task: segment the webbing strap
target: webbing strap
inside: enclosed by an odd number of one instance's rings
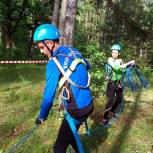
[[[88,125],[87,121],[85,121],[86,134],[86,135],[91,136],[91,135]]]
[[[53,57],[53,61],[54,61],[58,68],[61,72],[63,75],[63,82],[62,80],[61,84],[59,87],[59,88],[63,86],[61,86],[62,84],[63,85],[66,80],[71,84],[74,86],[78,87],[79,88],[84,88],[84,89],[88,88],[88,87],[90,83],[90,76],[88,72],[88,82],[86,86],[82,86],[78,85],[72,81],[69,77],[71,74],[72,73],[71,69],[73,70],[74,68],[75,70],[76,65],[82,62],[78,60],[75,61],[74,59],[74,67],[71,63],[72,66],[69,66],[72,68],[68,69],[68,70],[66,73],[63,68],[59,62],[56,57]]]
[[[78,132],[76,128],[75,123],[77,124],[81,123],[80,122],[74,119],[67,113],[66,116],[66,120],[67,120],[72,131],[77,145],[79,153],[84,153],[82,145],[79,137]]]
[[[68,77],[70,77],[70,76],[75,69],[78,64],[81,63],[85,64],[85,62],[81,59],[78,58],[74,60],[73,61],[67,71],[65,72]],[[64,84],[66,82],[66,78],[64,76],[60,79],[59,84],[58,90],[59,89],[60,91],[60,89]]]

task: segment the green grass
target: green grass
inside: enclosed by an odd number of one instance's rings
[[[85,127],[81,127],[80,131],[79,131],[83,145],[85,149],[85,153],[151,153],[153,142],[153,96],[152,92],[153,90],[153,80],[151,74],[146,74],[150,82],[150,88],[141,91],[134,95],[129,92],[126,93],[125,98],[125,108],[119,121],[116,122],[111,128],[107,129],[100,127],[99,122],[102,117],[106,101],[106,97],[101,95],[95,99],[95,108],[93,113],[88,121],[92,136],[89,137],[83,134],[84,128]],[[39,65],[16,65],[12,66],[1,66],[0,69],[0,137],[0,153],[6,153],[13,143],[14,145],[34,127],[35,120],[38,114],[43,92],[43,88],[45,84],[45,66]],[[53,152],[52,148],[56,138],[59,127],[61,122],[58,115],[57,106],[55,105],[52,110],[49,116],[47,121],[32,134],[27,141],[20,146],[16,151],[18,153],[48,153]],[[94,131],[99,128],[96,132]]]

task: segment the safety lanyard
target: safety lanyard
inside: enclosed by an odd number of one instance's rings
[[[73,118],[67,113],[66,114],[66,120],[67,120],[72,131],[76,142],[79,153],[84,153],[84,151],[79,137],[78,132],[76,128],[76,125],[81,123],[79,122],[81,121],[76,120]]]

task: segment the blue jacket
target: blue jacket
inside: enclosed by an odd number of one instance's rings
[[[52,58],[48,61],[46,68],[46,83],[44,91],[43,98],[40,110],[39,119],[43,119],[43,120],[47,119],[49,113],[53,104],[54,99],[56,91],[61,75],[61,73],[54,62]],[[85,108],[92,103],[92,97],[90,89],[88,88],[85,89],[76,87],[72,85],[70,85],[70,88],[72,92],[73,98],[75,102],[76,103],[72,106],[71,102],[67,101],[64,102],[66,109],[72,111],[80,110]],[[87,71],[90,67],[89,64],[85,59],[86,65],[82,64],[78,64],[74,72],[70,75],[70,79],[78,85],[85,86],[86,86],[88,81],[88,76]],[[69,48],[64,46],[60,46],[58,49],[53,52],[53,56],[57,58],[60,63],[65,71],[68,69],[74,59],[75,59],[71,52]],[[78,51],[77,49],[73,48],[72,47],[73,53],[76,57],[81,58],[82,58],[82,56]]]

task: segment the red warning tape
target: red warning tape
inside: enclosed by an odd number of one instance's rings
[[[45,60],[34,60],[30,61],[0,61],[0,64],[33,64],[42,63],[46,63],[49,61]]]

